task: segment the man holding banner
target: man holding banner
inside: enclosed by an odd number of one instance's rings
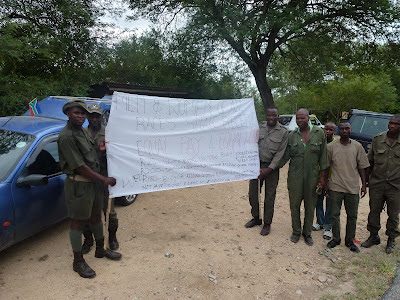
[[[96,246],[95,257],[99,258],[106,257],[113,260],[117,260],[121,259],[121,254],[104,248],[104,244],[103,225],[101,219],[101,210],[103,203],[104,194],[102,185],[116,185],[116,179],[112,177],[106,177],[98,173],[100,169],[95,149],[94,142],[81,127],[85,121],[87,112],[86,101],[75,99],[67,102],[63,107],[63,112],[68,116],[69,120],[67,124],[60,133],[58,139],[58,149],[60,161],[60,168],[67,176],[64,184],[64,188],[68,215],[71,219],[70,230],[70,240],[74,255],[73,270],[78,273],[81,277],[88,278],[92,278],[96,276],[95,271],[89,267],[83,258],[82,251],[82,230],[88,222],[96,240]]]
[[[267,123],[260,124],[259,139],[258,143],[259,147],[260,167],[260,173],[259,178],[262,183],[263,179],[265,183],[264,214],[264,225],[260,233],[263,236],[268,235],[270,232],[272,220],[274,212],[274,205],[276,194],[276,190],[279,179],[279,169],[278,165],[284,154],[288,140],[288,130],[278,122],[279,114],[277,108],[269,108],[266,112]],[[251,228],[262,223],[259,212],[259,204],[258,195],[261,191],[259,188],[259,179],[254,179],[249,182],[249,200],[251,207],[251,212],[253,219],[245,224],[245,228]]]
[[[100,166],[100,174],[107,177],[108,176],[105,140],[105,126],[102,125],[103,113],[101,106],[97,103],[88,104],[88,112],[87,117],[89,124],[84,130],[95,142],[95,147]],[[106,222],[108,222],[109,241],[109,248],[112,250],[116,250],[120,247],[116,237],[116,233],[118,228],[118,219],[114,207],[114,198],[111,198],[110,216],[106,216]],[[83,232],[85,239],[82,248],[82,253],[85,254],[89,252],[94,243],[93,234],[88,225]],[[103,186],[104,193],[103,212],[106,213],[108,204],[109,197],[108,186]]]

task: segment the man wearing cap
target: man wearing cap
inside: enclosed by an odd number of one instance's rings
[[[70,229],[70,240],[74,255],[73,270],[78,273],[81,277],[88,278],[92,278],[96,276],[95,271],[89,267],[83,258],[82,251],[82,230],[88,222],[96,240],[96,246],[95,257],[99,258],[106,257],[113,260],[117,260],[121,259],[121,254],[104,248],[104,242],[103,227],[101,219],[101,212],[104,196],[103,189],[103,185],[109,185],[114,186],[116,183],[116,179],[111,177],[107,177],[100,174],[100,168],[95,149],[95,144],[92,138],[83,130],[82,126],[86,118],[87,109],[85,100],[73,99],[67,102],[63,107],[63,112],[67,115],[69,119],[66,126],[61,131],[58,138],[58,147],[61,171],[67,175],[64,185],[65,195],[67,207],[67,213],[71,220]]]
[[[100,174],[107,177],[108,175],[105,142],[105,126],[101,125],[102,119],[102,107],[98,104],[94,103],[89,105],[88,106],[88,111],[87,118],[89,123],[88,127],[82,129],[95,141],[95,147],[100,166]],[[118,228],[118,222],[117,215],[114,208],[114,200],[112,198],[110,210],[108,231],[109,233],[109,248],[112,250],[116,250],[120,247],[116,237],[116,232]],[[85,254],[89,252],[94,243],[92,233],[88,225],[83,232],[85,239],[82,248],[82,253]],[[104,186],[104,201],[103,210],[106,214],[107,209],[109,194],[107,186]]]

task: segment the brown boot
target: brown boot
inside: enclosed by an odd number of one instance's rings
[[[376,234],[376,235],[371,234],[367,240],[360,245],[365,248],[369,248],[374,245],[379,245],[380,243],[380,239],[379,235]]]
[[[394,252],[395,250],[395,239],[389,237],[387,241],[387,245],[385,251],[388,254],[390,254]]]
[[[94,278],[96,275],[95,271],[89,267],[87,263],[85,261],[81,252],[74,252],[73,270],[78,273],[81,277],[86,278]]]
[[[123,257],[122,256],[120,253],[112,251],[108,249],[104,249],[104,238],[96,240],[96,247],[95,256],[96,258],[100,258],[107,257],[108,259],[115,260],[119,260]]]

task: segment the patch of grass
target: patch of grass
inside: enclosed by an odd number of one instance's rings
[[[337,297],[333,295],[329,294],[325,294],[327,295],[322,295],[324,296],[320,297],[320,300],[333,300],[337,299]]]
[[[344,295],[344,299],[352,300],[361,299],[379,299],[390,286],[395,275],[395,271],[399,263],[398,259],[400,252],[398,249],[392,254],[388,255],[384,253],[381,247],[363,251],[358,254],[356,258],[352,255],[351,256],[343,257],[340,263],[333,264],[333,268],[336,269],[335,275],[340,278],[343,277],[354,282],[353,286],[355,287],[356,292],[351,294]]]

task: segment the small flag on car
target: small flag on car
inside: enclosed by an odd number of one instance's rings
[[[38,98],[35,98],[29,103],[30,115],[33,116],[40,114],[41,112],[37,99]]]

